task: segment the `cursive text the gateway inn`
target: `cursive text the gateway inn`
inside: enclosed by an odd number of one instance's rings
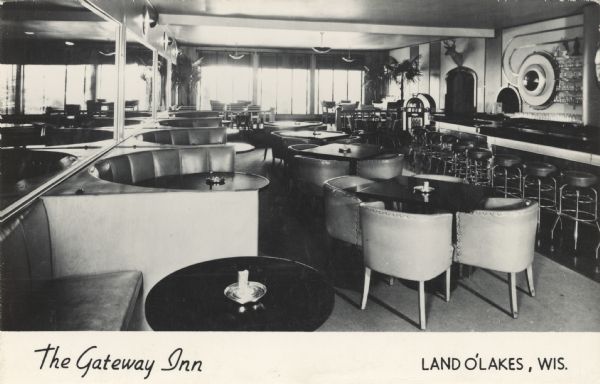
[[[138,371],[144,375],[144,379],[148,379],[152,373],[155,366],[156,360],[152,359],[113,356],[109,353],[101,352],[96,345],[90,346],[74,357],[63,354],[60,350],[60,346],[54,346],[48,343],[47,347],[34,350],[35,353],[39,353],[41,358],[39,370],[64,370],[75,369],[81,371],[81,377],[84,378],[93,371]],[[190,360],[184,358],[184,352],[182,348],[175,348],[160,365],[160,371],[194,372],[202,372],[202,360]]]

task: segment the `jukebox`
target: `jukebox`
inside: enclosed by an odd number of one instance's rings
[[[431,113],[435,111],[436,108],[434,99],[429,94],[419,93],[408,99],[403,109],[404,124],[405,130],[410,132],[416,127],[424,127],[430,124],[431,118]]]

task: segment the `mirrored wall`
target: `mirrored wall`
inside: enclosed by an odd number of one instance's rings
[[[4,2],[2,8],[0,50],[0,165],[0,214],[13,208],[43,187],[45,183],[110,146],[114,144],[114,116],[118,82],[115,50],[119,24],[104,18],[77,2],[24,1],[20,2]]]

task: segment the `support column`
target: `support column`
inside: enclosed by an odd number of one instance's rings
[[[157,118],[157,113],[160,103],[160,98],[158,97],[159,93],[160,81],[160,75],[158,71],[158,61],[159,59],[157,50],[153,48],[152,53],[152,71],[153,75],[152,82],[152,104],[151,108],[152,114],[152,118],[155,122]]]
[[[259,55],[257,52],[253,52],[251,57],[252,67],[252,104],[258,104],[258,71],[260,62]]]
[[[18,115],[24,114],[23,101],[23,67],[20,63],[16,65],[15,82],[15,102],[14,113]]]
[[[168,111],[171,108],[172,104],[172,95],[173,91],[172,86],[172,63],[170,59],[167,59],[166,78],[165,93],[166,107]]]
[[[114,116],[115,136],[118,141],[124,140],[125,99],[125,76],[126,54],[126,17],[124,17],[121,25],[117,29],[115,63],[117,70],[117,76],[115,88],[117,90],[116,94],[116,98],[114,102]]]
[[[315,97],[316,83],[316,58],[315,54],[311,54],[310,58],[309,89],[309,114],[318,114],[317,107]]]

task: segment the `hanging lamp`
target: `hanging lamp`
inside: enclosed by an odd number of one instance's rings
[[[356,60],[352,58],[351,57],[350,49],[348,49],[348,56],[346,57],[342,56],[342,60],[347,63],[352,63]]]
[[[232,54],[231,52],[228,56],[232,59],[235,60],[239,60],[246,56],[244,55],[246,54],[239,54],[237,49],[237,45],[236,43],[235,52]]]
[[[329,52],[331,49],[331,47],[329,47],[323,46],[323,38],[324,32],[320,32],[321,36],[321,45],[316,47],[312,47],[312,50],[316,52],[321,54]]]

